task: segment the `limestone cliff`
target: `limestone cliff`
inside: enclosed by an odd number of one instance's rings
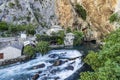
[[[86,40],[100,39],[107,34],[116,29],[115,25],[117,24],[115,23],[111,24],[109,21],[110,16],[114,13],[118,11],[120,15],[120,0],[0,0],[0,21],[4,21],[9,22],[16,24],[33,24],[37,26],[38,27],[37,32],[41,32],[41,29],[46,29],[51,27],[51,25],[60,25],[64,27],[65,28],[70,27],[71,29],[75,29],[83,31],[85,35]],[[76,4],[78,4],[83,7],[83,8],[86,12],[87,16],[86,15],[85,19],[82,19],[82,16],[79,16],[79,11],[76,10]]]
[[[116,11],[116,7],[118,8],[117,11],[120,8],[116,6],[119,4],[120,0],[56,0],[56,10],[58,18],[59,21],[62,26],[67,27],[67,26],[76,27],[74,24],[76,23],[77,25],[80,29],[85,29],[83,28],[87,27],[87,31],[85,33],[87,40],[89,37],[90,41],[92,39],[100,39],[107,34],[114,30],[115,30],[115,29],[114,25],[109,22],[109,17]],[[87,19],[85,21],[80,18],[82,17],[78,17],[77,14],[74,9],[75,7],[73,6],[77,4],[80,4],[85,9],[87,13]]]
[[[0,21],[4,21],[16,24],[36,24],[40,26],[38,27],[50,27],[52,24],[57,23],[56,20],[57,22],[54,9],[55,7],[55,0],[0,0]]]
[[[56,13],[58,17],[58,19],[61,25],[65,27],[69,27],[72,26],[73,21],[74,23],[75,13],[74,15],[73,10],[69,0],[56,0]]]

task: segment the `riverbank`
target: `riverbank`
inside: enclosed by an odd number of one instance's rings
[[[1,73],[0,78],[3,80],[30,80],[37,74],[39,74],[38,79],[39,80],[50,80],[48,79],[54,80],[58,79],[59,80],[64,80],[75,73],[80,67],[82,67],[83,64],[81,58],[82,54],[79,51],[75,50],[68,50],[62,49],[64,50],[54,50],[50,51],[47,55],[41,56],[38,57],[34,59],[27,62],[21,64],[17,64],[9,67],[10,66],[4,67],[3,66],[0,70],[0,75]]]
[[[50,69],[51,70],[50,73],[51,74],[53,74],[62,70],[57,69],[55,69],[61,66],[63,68],[62,66],[65,65],[65,64],[70,62],[69,66],[70,64],[71,66],[65,67],[65,69],[72,71],[74,71],[72,70],[76,68],[72,68],[75,67],[75,66],[72,67],[72,63],[73,64],[75,63],[73,59],[74,58],[71,58],[73,60],[67,60],[67,62],[63,60],[65,59],[61,58],[58,58],[58,57],[63,55],[63,57],[65,57],[64,54],[65,56],[64,50],[70,50],[72,51],[67,53],[69,54],[70,52],[71,56],[71,57],[74,57],[76,53],[77,52],[73,52],[74,50],[78,50],[82,55],[86,56],[90,50],[96,51],[100,50],[98,49],[98,45],[97,44],[89,43],[83,43],[79,46],[73,47],[65,47],[55,48],[51,49],[53,50],[51,56],[48,51],[48,54],[47,54],[49,58],[44,58],[47,57],[46,55],[41,57],[38,57],[32,60],[29,60],[29,63],[28,61],[23,58],[23,61],[18,59],[16,60],[11,60],[11,61],[15,61],[17,62],[13,62],[17,65],[13,65],[13,64],[14,63],[10,62],[12,64],[10,65],[8,64],[2,67],[1,70],[1,72],[3,72],[2,70],[10,69],[8,68],[12,67],[11,68],[16,70],[20,73],[19,76],[14,76],[14,79],[17,80],[15,79],[20,80],[21,78],[21,76],[25,78],[21,80],[25,80],[30,79],[34,77],[36,73],[39,73],[39,71],[44,70],[40,68],[40,64],[43,64],[43,62],[45,66],[49,66],[49,68],[49,69],[46,69],[48,67],[43,67],[43,68],[47,70],[44,71],[42,71],[42,73],[38,74],[42,76],[38,76],[42,78],[43,75],[42,74],[46,71],[46,73],[50,71],[48,70]],[[82,68],[78,68],[75,72],[74,74],[69,77],[68,76],[68,80],[75,80],[79,79],[79,74],[80,72],[84,72],[84,70],[90,71],[91,69],[89,65],[86,66],[85,63],[84,65],[80,65],[81,67]],[[83,62],[82,63],[84,62],[82,61],[84,57],[80,58],[75,59],[76,62],[76,60],[81,62],[79,63]],[[28,70],[29,71],[25,72],[22,73],[21,72],[21,68]],[[63,53],[62,51],[61,54],[57,54],[57,56],[55,51],[59,51],[59,53],[62,49]],[[28,62],[22,63],[24,64],[19,63],[19,64],[20,65],[16,64],[18,61],[22,62],[26,61]],[[7,77],[3,80],[8,80],[8,78],[10,79],[11,77]],[[48,59],[50,58],[55,58],[55,62],[53,59],[51,60]],[[32,74],[34,72],[35,72],[34,75],[29,75],[26,73]],[[64,70],[61,74],[65,74]],[[60,59],[61,60],[56,60],[56,58]],[[8,73],[5,73],[6,75],[3,76],[7,76],[7,74]],[[17,74],[15,73],[13,74],[11,75],[13,75]],[[66,56],[69,57],[70,57],[70,55]],[[20,75],[23,74],[24,73],[25,75]],[[53,78],[55,77],[50,77]],[[59,62],[59,66],[58,64]],[[11,69],[10,71],[12,71]],[[5,72],[7,71],[3,71]],[[60,76],[62,75],[58,75]],[[62,77],[58,77],[60,78]],[[36,65],[33,65],[34,64]],[[50,64],[52,65],[49,65]],[[12,68],[13,67],[15,68]],[[8,74],[9,76],[9,73]]]
[[[30,58],[26,56],[23,56],[13,59],[8,60],[0,61],[0,66],[3,66],[13,64],[19,62],[23,62],[29,60]]]

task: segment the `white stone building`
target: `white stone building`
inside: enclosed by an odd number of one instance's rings
[[[0,61],[8,60],[17,58],[21,56],[22,55],[22,51],[23,45],[18,43],[13,43],[15,44],[10,44],[6,46],[1,49],[0,50]]]
[[[65,46],[73,46],[74,39],[75,37],[73,33],[67,33],[65,37],[64,42]]]

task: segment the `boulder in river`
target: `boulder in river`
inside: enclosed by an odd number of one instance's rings
[[[60,57],[56,54],[50,54],[49,57],[51,58],[53,58]]]
[[[54,66],[59,66],[65,63],[67,61],[57,60],[56,60],[53,65]]]
[[[56,60],[53,65],[56,66],[62,65],[60,64],[62,63],[61,60]]]
[[[33,67],[34,69],[43,68],[45,67],[45,64],[43,63],[41,64],[40,64],[36,66]]]
[[[74,70],[74,67],[72,66],[68,66],[64,69],[70,70]]]
[[[32,78],[32,80],[37,80],[39,78],[39,74],[37,72]]]
[[[50,71],[50,73],[55,74],[58,72],[60,72],[60,69],[58,68],[56,69],[54,69]]]

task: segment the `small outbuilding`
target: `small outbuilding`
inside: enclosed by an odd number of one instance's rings
[[[10,44],[6,46],[1,49],[0,50],[0,61],[8,60],[17,58],[21,56],[22,54],[23,45],[19,43],[13,43],[15,44]]]
[[[73,46],[74,39],[75,37],[73,33],[67,33],[65,37],[64,42],[65,46]]]

